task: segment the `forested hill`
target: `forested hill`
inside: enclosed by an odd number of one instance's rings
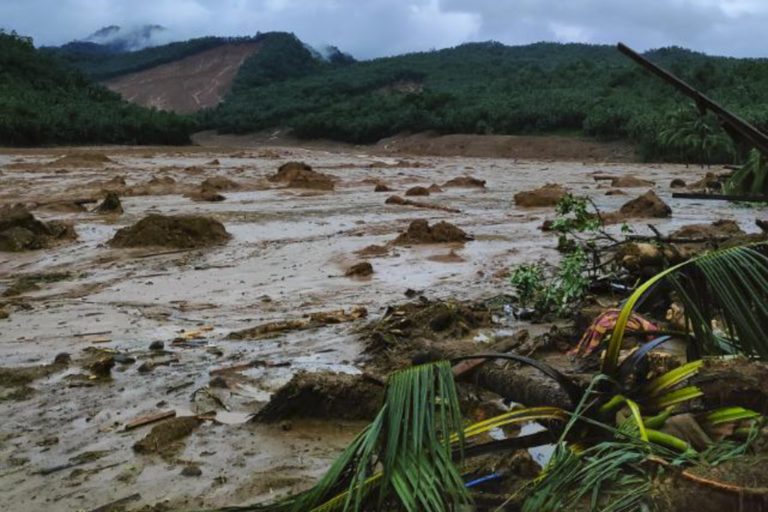
[[[120,96],[88,80],[82,73],[67,66],[55,58],[35,49],[30,39],[0,31],[0,145],[84,144],[91,143],[152,144],[183,144],[189,142],[189,136],[196,125],[192,120],[167,113],[145,109],[123,101]]]
[[[320,137],[361,143],[370,142],[402,132],[475,133],[517,134],[563,132],[610,138],[623,138],[638,142],[646,158],[678,158],[677,150],[659,139],[671,112],[685,102],[670,86],[649,75],[610,46],[545,43],[513,47],[491,42],[466,44],[450,49],[363,61],[340,67],[318,67],[295,78],[237,84],[219,107],[202,115],[203,123],[224,132],[242,133],[281,126],[292,128],[297,135],[310,138]],[[649,58],[667,68],[764,129],[768,130],[768,61],[712,57],[678,48],[669,48],[646,53]]]

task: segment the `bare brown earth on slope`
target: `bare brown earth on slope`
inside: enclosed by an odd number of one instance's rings
[[[116,78],[104,83],[108,88],[120,94],[127,100],[146,107],[152,107],[184,114],[195,112],[202,109],[216,106],[225,95],[243,62],[259,49],[260,43],[244,43],[242,44],[227,44],[184,58],[180,60]]]

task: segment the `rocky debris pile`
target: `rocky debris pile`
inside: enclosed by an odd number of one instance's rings
[[[253,418],[257,421],[272,422],[295,418],[315,418],[357,420],[373,418],[381,406],[384,395],[384,386],[365,375],[355,375],[327,372],[310,373],[302,371],[294,375],[292,379],[272,396],[268,404]]]
[[[390,204],[408,206],[431,209],[455,213],[459,213],[460,210],[435,204],[405,199],[396,195],[392,195],[385,202],[385,204]]]
[[[655,182],[647,180],[641,179],[631,175],[616,177],[611,180],[611,187],[618,188],[641,188],[651,187],[655,186]]]
[[[78,237],[71,225],[59,221],[44,222],[37,219],[23,206],[17,206],[0,209],[0,251],[15,252],[48,248],[58,243],[74,240]]]
[[[119,196],[114,191],[108,191],[104,199],[93,211],[94,213],[105,214],[121,214],[124,212]]]
[[[353,265],[345,272],[345,276],[350,277],[366,277],[372,275],[374,272],[373,267],[371,263],[366,261],[362,261]]]
[[[110,246],[122,248],[149,247],[153,246],[186,249],[207,247],[226,243],[231,237],[221,222],[211,218],[200,216],[167,216],[155,214],[150,214],[133,225],[119,230],[109,242]]]
[[[472,188],[485,188],[486,180],[481,180],[467,175],[458,177],[452,179],[443,184],[443,187]]]
[[[474,239],[461,229],[450,223],[443,221],[434,224],[430,226],[427,220],[420,219],[411,222],[406,232],[401,234],[392,242],[397,245],[426,244],[457,242],[464,242]]]
[[[102,167],[107,164],[114,163],[114,161],[102,153],[84,152],[72,152],[44,165],[47,167]]]
[[[543,207],[554,206],[567,194],[567,190],[559,184],[547,184],[534,190],[520,192],[514,195],[514,200],[515,204],[522,207]]]
[[[335,190],[334,177],[314,171],[311,166],[303,162],[289,162],[280,166],[276,174],[268,177],[268,181],[287,183],[288,188],[302,188],[318,190]]]
[[[420,186],[410,187],[405,193],[405,196],[429,196],[430,192],[427,188]]]

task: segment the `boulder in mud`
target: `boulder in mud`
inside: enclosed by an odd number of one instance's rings
[[[392,242],[397,245],[426,244],[457,242],[464,242],[474,239],[461,229],[450,223],[443,221],[434,224],[430,226],[427,220],[420,219],[411,222],[406,232],[401,234]]]
[[[475,178],[471,176],[465,176],[467,175],[458,177],[452,179],[443,184],[443,187],[449,187],[472,188],[485,188],[486,181]]]
[[[429,196],[430,192],[427,188],[420,186],[410,187],[405,193],[405,196]]]
[[[345,272],[345,276],[350,277],[368,277],[374,273],[373,267],[371,263],[366,261],[363,261],[353,265]]]
[[[515,204],[522,207],[541,207],[554,206],[567,194],[567,190],[559,184],[547,184],[537,189],[529,191],[525,191],[515,194],[514,199]]]
[[[310,373],[302,371],[293,376],[291,380],[274,394],[267,405],[254,417],[254,421],[273,422],[297,418],[317,418],[326,419],[365,420],[372,419],[380,409],[384,395],[384,386],[365,375],[355,375],[327,372]]]
[[[616,177],[611,180],[611,186],[615,188],[630,188],[651,187],[655,186],[655,182],[647,180],[641,179],[631,175]]]
[[[438,193],[443,192],[443,190],[440,186],[435,183],[434,183],[427,187],[427,190],[431,193]]]
[[[619,210],[619,214],[626,218],[665,218],[670,216],[672,212],[671,208],[658,197],[654,191],[650,190],[643,195],[624,204]]]
[[[23,206],[16,206],[0,209],[0,252],[17,252],[47,248],[64,241],[70,241],[77,238],[76,233],[71,225],[56,221],[44,222],[37,219]]]
[[[221,222],[211,218],[200,216],[167,216],[155,214],[150,214],[132,226],[120,229],[109,242],[111,246],[121,248],[149,247],[153,246],[186,249],[199,248],[223,244],[227,242],[231,237]]]
[[[393,190],[385,184],[383,183],[377,183],[374,189],[374,192],[389,192]]]
[[[101,214],[122,214],[124,211],[119,197],[116,193],[112,191],[108,191],[104,199],[93,211],[93,212]]]
[[[674,178],[670,183],[670,188],[685,188],[687,185],[685,181],[679,178]]]
[[[725,238],[741,236],[746,235],[737,222],[723,219],[714,222],[710,224],[693,224],[684,226],[672,233],[670,237],[674,239],[694,239]]]

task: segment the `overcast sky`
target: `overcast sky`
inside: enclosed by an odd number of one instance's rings
[[[301,39],[313,45],[333,44],[361,59],[452,46],[470,41],[496,40],[508,44],[522,44],[540,41],[614,43],[620,40],[639,49],[678,45],[713,54],[740,56],[768,56],[768,0],[0,0],[0,27],[32,36],[38,45],[55,45],[81,38],[106,25],[160,24],[168,28],[167,38],[174,40],[206,35],[251,35],[258,31],[280,30],[293,32]]]

